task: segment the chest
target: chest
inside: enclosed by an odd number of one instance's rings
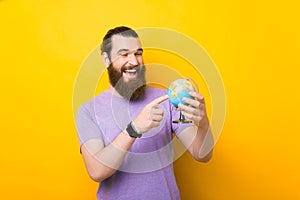
[[[109,145],[120,132],[125,129],[130,122],[135,119],[147,103],[148,102],[132,104],[128,102],[120,101],[113,99],[107,103],[103,102],[95,106],[96,117],[97,123],[103,135],[104,142],[105,146]],[[154,128],[147,132],[143,134],[142,138],[138,138],[133,145],[129,151],[135,152],[142,153],[155,151],[165,146],[171,142],[172,138],[171,127],[169,122],[171,121],[169,112],[166,107],[162,106],[164,110],[164,117],[159,126]]]

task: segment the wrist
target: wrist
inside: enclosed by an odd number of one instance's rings
[[[139,138],[143,135],[139,133],[137,129],[134,125],[134,122],[133,121],[131,122],[127,125],[126,131],[130,137],[137,138]]]
[[[142,134],[142,131],[140,129],[134,121],[134,119],[131,123],[131,124],[134,129],[138,134]]]
[[[208,129],[209,125],[209,121],[207,116],[206,116],[202,118],[199,122],[197,126],[199,127],[197,128],[204,129]]]
[[[123,134],[130,137],[131,139],[131,137],[127,131],[126,129],[127,127],[122,131]]]

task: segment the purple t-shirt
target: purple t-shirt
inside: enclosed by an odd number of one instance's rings
[[[181,125],[171,122],[179,118],[179,112],[175,110],[170,102],[167,100],[158,105],[164,109],[164,116],[159,127],[156,127],[143,134],[142,138],[137,138],[127,154],[123,162],[115,174],[101,182],[97,194],[98,199],[128,200],[129,199],[157,200],[180,199],[180,196],[174,175],[173,168],[173,158],[172,133],[178,134],[190,124]],[[125,129],[130,122],[135,119],[142,109],[153,100],[166,94],[166,91],[158,88],[148,87],[145,94],[145,97],[137,101],[130,101],[113,95],[109,92],[105,91],[96,97],[81,106],[78,111],[76,119],[77,130],[80,143],[80,146],[89,140],[94,139],[101,139],[105,146],[109,145],[120,132]]]

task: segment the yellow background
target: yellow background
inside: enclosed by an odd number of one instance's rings
[[[216,145],[212,161],[207,164],[194,162],[189,154],[184,154],[175,164],[175,171],[183,199],[203,199],[207,200],[232,199],[299,199],[300,172],[299,95],[300,64],[299,60],[300,42],[299,6],[297,1],[239,1],[235,0],[225,1],[178,1],[147,0],[133,1],[76,1],[72,0],[56,1],[24,1],[0,0],[0,18],[1,24],[0,39],[1,129],[0,199],[94,199],[97,186],[87,175],[81,158],[73,119],[72,102],[72,92],[78,71],[82,62],[95,46],[99,44],[104,34],[109,28],[119,25],[127,25],[134,28],[149,27],[162,27],[176,30],[191,37],[204,47],[216,63],[224,81],[227,99],[227,113],[224,129]]]

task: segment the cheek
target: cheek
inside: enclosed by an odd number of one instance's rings
[[[114,69],[118,71],[119,72],[121,72],[121,69],[124,64],[122,61],[118,60],[119,61],[115,61],[113,64]]]
[[[143,63],[144,61],[142,55],[140,58],[139,56],[137,60],[139,61],[139,63]]]
[[[143,57],[138,57],[137,59],[139,64],[143,64]]]

